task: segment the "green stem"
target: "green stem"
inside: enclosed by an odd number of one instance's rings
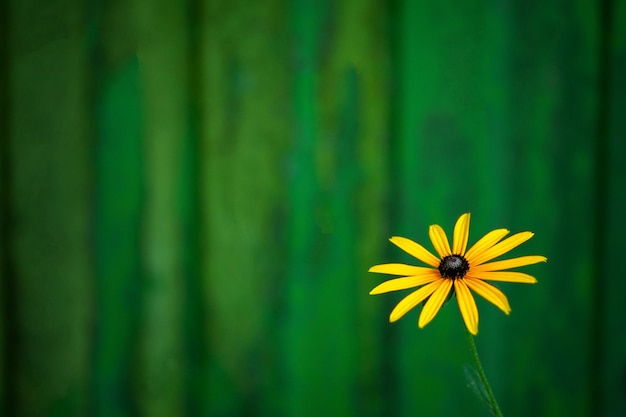
[[[480,360],[472,334],[465,328],[466,337],[468,342],[469,347],[473,358],[474,364],[479,374],[482,383],[487,393],[493,414],[497,417],[503,417],[502,413],[497,402],[489,384]]]

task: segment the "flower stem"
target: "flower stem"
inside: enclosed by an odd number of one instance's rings
[[[503,417],[502,413],[497,402],[489,384],[480,360],[472,334],[465,328],[466,336],[472,357],[476,368],[479,374],[482,383],[484,387],[490,403],[491,409],[493,413],[496,417]]]

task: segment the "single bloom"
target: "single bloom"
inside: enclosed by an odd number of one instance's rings
[[[504,293],[486,281],[525,283],[533,284],[537,282],[533,276],[519,272],[505,271],[514,268],[547,261],[545,256],[525,256],[504,260],[488,262],[513,249],[531,238],[534,234],[528,231],[515,234],[502,240],[510,232],[505,229],[497,229],[488,233],[480,239],[470,248],[466,250],[469,236],[470,213],[465,213],[459,217],[454,228],[453,243],[451,248],[445,232],[439,225],[430,225],[429,235],[438,257],[414,241],[403,237],[393,237],[389,240],[403,250],[429,266],[424,267],[395,263],[377,265],[370,268],[369,272],[403,276],[382,283],[370,291],[371,295],[420,287],[400,301],[390,314],[390,322],[395,322],[420,303],[425,301],[418,322],[420,328],[426,326],[436,315],[447,298],[455,293],[462,317],[469,332],[476,335],[478,331],[479,315],[471,290],[495,305],[508,315],[511,309]]]

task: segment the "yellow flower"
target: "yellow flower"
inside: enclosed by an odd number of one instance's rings
[[[497,229],[488,233],[467,250],[469,232],[470,214],[466,213],[460,216],[455,225],[452,249],[444,230],[438,225],[429,226],[429,237],[439,257],[435,256],[421,245],[405,237],[393,237],[389,240],[400,248],[433,268],[394,263],[377,265],[370,268],[370,272],[404,276],[384,282],[373,289],[370,294],[378,294],[417,287],[419,288],[400,301],[390,314],[390,322],[395,322],[420,303],[426,300],[419,317],[418,325],[421,329],[432,320],[452,291],[456,294],[459,307],[467,329],[473,334],[477,335],[479,318],[475,301],[470,289],[495,305],[508,315],[511,310],[506,296],[497,288],[484,281],[494,281],[536,284],[536,278],[520,272],[501,271],[547,261],[545,256],[527,256],[485,263],[510,251],[532,237],[533,232],[521,232],[501,241],[510,231],[503,229]]]

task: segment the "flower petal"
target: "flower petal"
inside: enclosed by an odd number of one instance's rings
[[[531,238],[535,234],[531,232],[520,232],[498,243],[478,256],[473,256],[473,265],[477,265],[495,258],[513,249]]]
[[[402,237],[395,236],[391,238],[390,237],[390,241],[403,250],[421,261],[436,268],[439,267],[440,259],[436,257],[426,249],[422,246],[415,242],[409,239]]]
[[[369,295],[374,295],[394,291],[407,289],[430,283],[440,278],[440,277],[437,271],[431,269],[432,273],[418,276],[412,276],[394,279],[383,282],[370,291]]]
[[[525,256],[521,257],[513,258],[489,263],[471,267],[470,270],[472,274],[477,272],[494,271],[504,270],[534,264],[541,262],[546,262],[547,258],[543,256]]]
[[[469,332],[475,336],[478,332],[478,325],[479,319],[477,307],[474,299],[464,280],[465,279],[456,279],[454,283],[457,300],[460,311],[466,326]]]
[[[418,322],[418,327],[422,328],[428,324],[435,316],[442,306],[450,291],[452,284],[452,280],[448,279],[442,279],[439,286],[432,294],[422,309]]]
[[[469,288],[502,310],[505,314],[509,314],[511,310],[508,300],[504,293],[497,288],[478,279],[467,276],[463,278],[463,279]]]
[[[444,230],[438,225],[431,225],[429,229],[429,235],[432,243],[435,249],[441,258],[446,256],[451,255],[451,251],[447,237]]]
[[[471,265],[475,264],[472,260],[473,257],[479,256],[486,250],[490,248],[510,232],[506,229],[497,229],[488,233],[480,239],[465,253],[465,257]]]
[[[455,254],[464,255],[467,246],[469,234],[470,217],[470,213],[465,213],[459,217],[455,225],[453,239],[453,248],[452,253]]]
[[[389,318],[389,322],[395,322],[406,314],[410,310],[432,294],[442,283],[446,279],[440,279],[424,286],[410,294],[400,301],[392,311]]]
[[[478,272],[472,272],[468,275],[474,278],[490,281],[510,282],[515,283],[526,283],[533,284],[537,282],[536,278],[530,275],[524,273],[516,272],[488,272],[480,271]]]
[[[410,265],[403,264],[399,263],[390,263],[386,264],[382,264],[373,266],[367,272],[381,273],[393,275],[404,276],[411,276],[418,275],[429,272],[434,270],[431,268],[421,267]]]

